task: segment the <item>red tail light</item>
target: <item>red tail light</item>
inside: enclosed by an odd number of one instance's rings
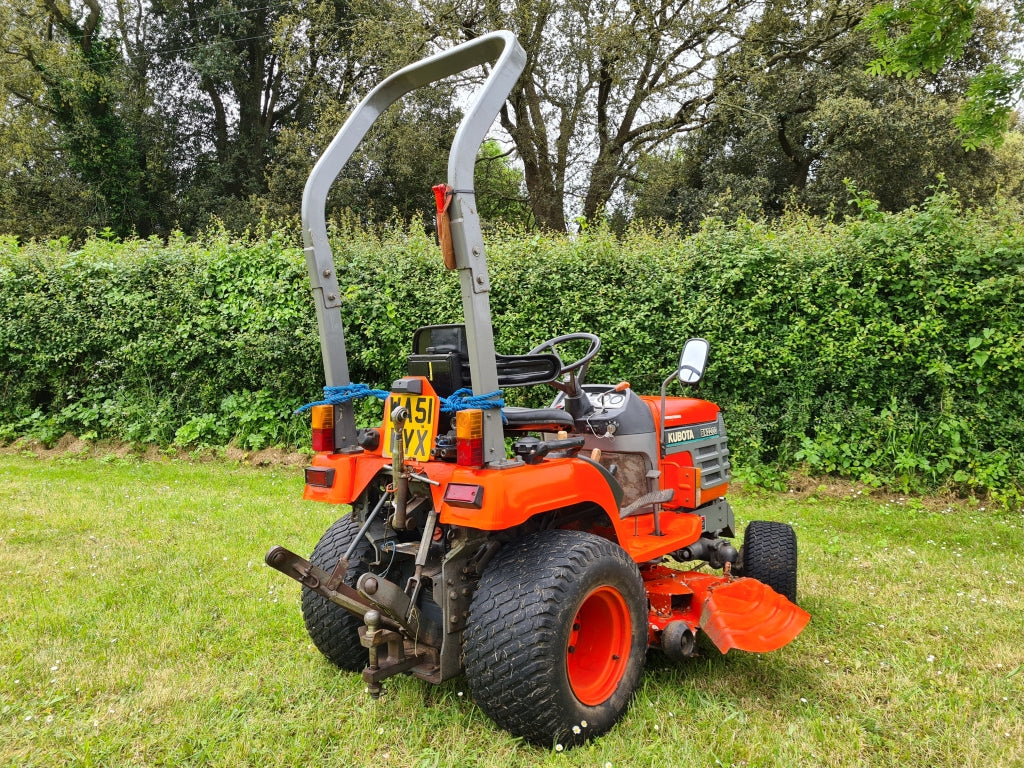
[[[334,452],[334,407],[330,405],[317,405],[312,408],[311,424],[312,430],[312,447],[315,452]]]
[[[478,409],[468,409],[457,412],[456,417],[456,463],[461,466],[480,467],[484,466],[483,445],[483,411]]]

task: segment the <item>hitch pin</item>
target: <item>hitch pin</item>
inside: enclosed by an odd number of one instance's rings
[[[436,486],[440,486],[440,483],[430,478],[425,475],[414,473],[409,473],[409,479],[415,480],[427,483]]]

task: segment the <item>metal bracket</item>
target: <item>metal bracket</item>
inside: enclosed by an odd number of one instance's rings
[[[469,282],[473,294],[484,294],[490,291],[489,273],[484,253],[484,246],[475,204],[475,196],[472,191],[456,190],[453,195],[450,218],[453,241],[455,248],[457,269],[469,271]],[[468,218],[472,223],[467,222]]]
[[[442,638],[441,628],[433,621],[424,616],[406,593],[396,584],[376,574],[366,573],[358,578],[357,587],[358,593],[364,600],[368,601],[383,614],[382,620],[389,619],[396,625],[402,627],[409,635],[420,643],[430,646],[439,646]]]
[[[358,629],[360,643],[369,650],[369,663],[362,674],[371,698],[378,699],[384,691],[382,684],[384,680],[423,665],[432,665],[432,656],[428,651],[407,654],[404,638],[397,632],[380,628],[379,622],[381,618],[376,611],[369,611],[364,618],[366,624]],[[387,655],[381,659],[378,648],[383,645],[387,645]]]
[[[320,290],[320,299],[324,308],[340,307],[341,302],[339,285],[334,267],[332,255],[328,249],[317,249],[311,246],[304,249],[305,256],[313,294]]]

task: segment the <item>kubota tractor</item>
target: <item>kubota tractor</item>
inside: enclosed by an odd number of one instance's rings
[[[798,635],[810,617],[796,605],[796,539],[791,527],[771,522],[750,522],[737,549],[733,513],[726,498],[731,470],[721,409],[708,401],[666,395],[671,383],[694,384],[703,375],[709,343],[691,338],[658,396],[639,395],[625,383],[587,383],[587,367],[598,353],[601,340],[590,332],[558,336],[519,356],[496,355],[490,318],[488,266],[472,189],[476,151],[525,64],[525,54],[511,33],[497,31],[407,67],[383,81],[360,103],[316,165],[303,192],[303,230],[325,368],[327,401],[312,407],[313,460],[305,472],[305,498],[350,508],[323,535],[308,561],[280,546],[269,550],[266,563],[303,584],[302,611],[311,640],[329,660],[344,670],[361,671],[371,696],[379,697],[385,679],[404,672],[435,684],[463,673],[474,700],[498,725],[535,744],[572,746],[607,731],[622,716],[638,683],[649,647],[680,661],[693,653],[696,635],[703,631],[718,648],[762,652],[780,648]],[[383,393],[350,383],[340,312],[341,294],[327,237],[325,206],[328,189],[373,122],[394,101],[417,87],[492,61],[493,65],[457,132],[449,160],[449,183],[435,188],[444,262],[459,273],[465,324],[424,325],[412,337],[407,373]],[[557,391],[549,408],[502,408],[502,389],[545,384]],[[372,393],[386,399],[380,428],[356,429],[352,399]]]

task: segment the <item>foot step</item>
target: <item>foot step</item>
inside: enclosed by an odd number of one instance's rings
[[[648,493],[638,498],[634,502],[620,510],[620,520],[638,514],[644,514],[643,510],[656,504],[665,503],[672,500],[674,493],[674,489],[666,489]]]

